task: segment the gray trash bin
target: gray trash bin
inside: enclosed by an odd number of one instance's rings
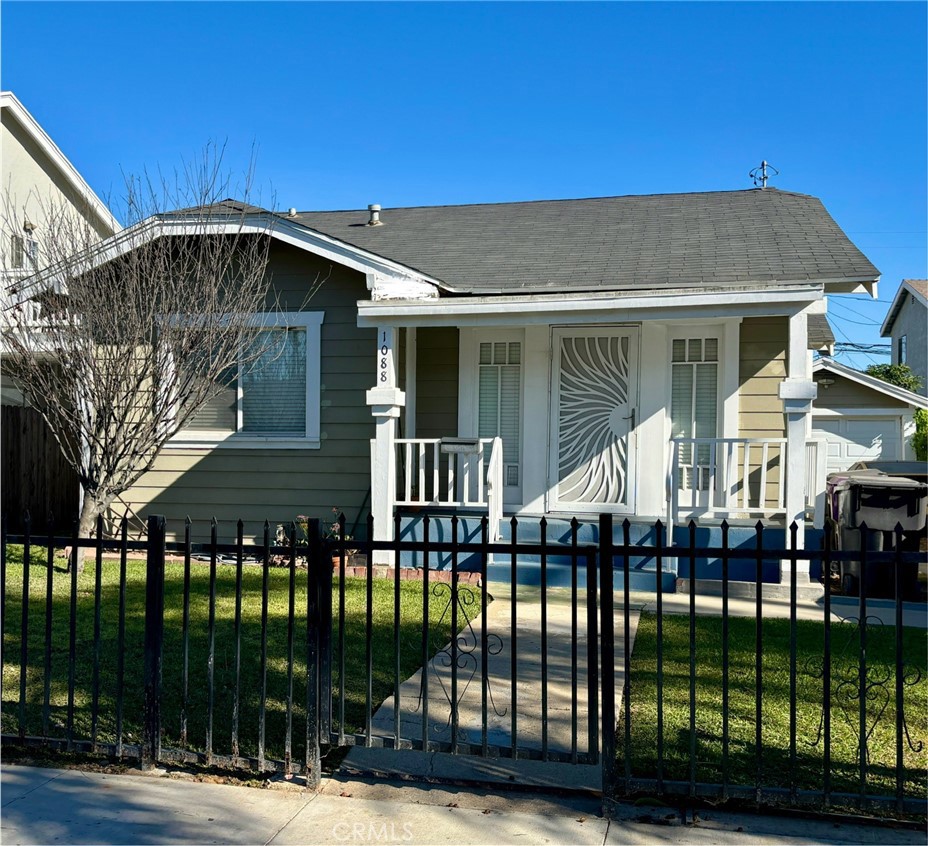
[[[901,476],[892,476],[875,469],[849,471],[829,475],[826,486],[829,512],[835,523],[836,550],[845,551],[860,551],[862,547],[862,524],[868,527],[866,546],[868,551],[895,550],[895,527],[900,524],[903,532],[902,549],[917,550],[920,536],[925,529],[928,504],[928,484]],[[859,595],[862,587],[866,596],[891,597],[895,596],[894,563],[870,563],[865,572],[865,585],[861,585],[860,562],[859,558],[837,562],[842,591],[848,595]],[[903,565],[902,581],[903,597],[916,598],[918,594],[918,564]]]

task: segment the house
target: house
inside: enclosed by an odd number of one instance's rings
[[[824,458],[808,435],[815,391],[808,322],[824,313],[827,293],[872,292],[880,275],[813,196],[770,189],[494,204],[326,212],[250,213],[256,230],[273,220],[271,268],[282,311],[271,319],[288,334],[288,366],[252,374],[166,447],[154,466],[123,498],[131,514],[166,513],[176,531],[186,515],[201,527],[215,515],[227,537],[239,516],[256,536],[265,518],[281,521],[302,513],[324,517],[336,506],[363,533],[363,514],[372,509],[376,537],[391,536],[395,510],[444,508],[490,515],[494,535],[503,515],[593,518],[604,510],[643,524],[661,518],[798,520],[801,532],[823,482]]]
[[[46,259],[45,248],[54,226],[67,225],[86,232],[88,240],[106,240],[122,230],[118,222],[57,145],[12,92],[0,91],[0,268],[0,328],[21,280],[30,275]],[[6,378],[0,384],[2,392],[2,446],[0,450],[0,471],[4,480],[3,505],[14,527],[27,508],[44,527],[45,514],[54,513],[61,520],[69,520],[80,496],[76,474],[63,459],[44,422],[36,412],[28,408],[20,391]]]
[[[903,280],[893,300],[880,330],[881,337],[891,337],[892,349],[892,364],[905,364],[921,379],[920,393],[928,396],[928,280]]]
[[[121,227],[105,205],[55,143],[11,91],[0,92],[0,188],[2,193],[3,227],[8,228],[13,223],[16,231],[5,231],[3,239],[3,254],[7,257],[2,266],[6,280],[28,274],[43,261],[42,244],[49,226],[54,225],[56,216],[63,210],[84,222],[102,240],[120,231]]]
[[[822,357],[813,365],[813,378],[818,388],[812,416],[812,437],[827,441],[826,472],[840,472],[861,461],[915,460],[910,440],[915,429],[914,413],[917,408],[928,408],[928,398],[906,390],[844,365],[828,357]]]

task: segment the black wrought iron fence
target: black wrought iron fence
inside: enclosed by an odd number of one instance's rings
[[[888,803],[900,810],[924,811],[928,690],[925,674],[926,634],[918,606],[903,601],[925,552],[908,551],[897,528],[893,550],[872,550],[865,535],[857,553],[833,550],[829,532],[822,549],[799,549],[794,526],[784,549],[765,549],[765,528],[758,523],[753,549],[733,548],[724,522],[719,546],[699,546],[694,523],[685,544],[668,545],[659,522],[651,546],[631,542],[629,521],[617,528],[606,514],[599,519],[595,544],[579,542],[579,522],[555,542],[542,519],[536,541],[520,540],[520,522],[512,519],[510,541],[491,544],[485,518],[478,536],[461,540],[456,517],[441,541],[426,518],[419,539],[404,537],[397,519],[392,540],[358,540],[322,537],[318,521],[310,521],[302,543],[292,525],[280,538],[267,524],[260,542],[245,543],[241,522],[234,542],[221,542],[214,521],[209,543],[192,543],[189,522],[183,540],[167,542],[162,518],[149,518],[147,538],[105,537],[101,520],[94,538],[34,534],[27,518],[22,535],[2,537],[3,743],[97,752],[144,762],[182,762],[287,773],[317,784],[328,749],[351,746],[425,750],[480,757],[598,765],[605,798],[638,793],[834,805]],[[870,567],[891,571],[889,599],[837,596],[829,576],[834,564],[854,558],[863,586]],[[658,577],[652,595],[632,591],[632,576],[645,555],[656,573],[689,565],[686,594],[670,593]],[[697,593],[696,563],[716,559],[722,565],[717,598]],[[800,599],[798,564],[808,563],[825,573],[819,599]],[[786,585],[764,584],[765,561],[785,561]],[[754,582],[729,579],[731,563],[754,562]],[[88,553],[83,571],[55,553],[64,547]],[[490,581],[502,565],[505,583]]]

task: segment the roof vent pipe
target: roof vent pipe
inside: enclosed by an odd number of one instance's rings
[[[370,218],[367,225],[370,226],[378,226],[383,224],[380,218],[381,205],[377,204],[371,204],[367,206],[370,213]]]
[[[297,213],[297,209],[293,207],[291,207],[288,211],[287,216],[293,218],[291,217],[296,217]]]

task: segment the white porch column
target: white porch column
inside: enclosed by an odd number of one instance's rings
[[[367,392],[367,404],[371,407],[376,426],[372,455],[371,478],[371,498],[374,521],[374,540],[392,540],[396,481],[395,468],[395,453],[396,421],[405,402],[405,394],[398,389],[396,381],[396,354],[397,329],[391,325],[378,327],[375,386]],[[374,551],[371,564],[393,564],[393,553],[388,551]]]
[[[806,438],[809,418],[812,411],[812,403],[817,394],[817,386],[808,376],[807,361],[807,316],[804,311],[789,317],[788,370],[787,379],[780,384],[779,395],[783,402],[786,421],[785,504],[787,532],[786,539],[788,546],[789,540],[789,525],[794,521],[798,524],[797,545],[800,549],[804,546],[806,470]],[[809,581],[809,561],[797,562],[797,573],[799,581]],[[788,582],[790,574],[790,561],[781,561],[781,582]]]

